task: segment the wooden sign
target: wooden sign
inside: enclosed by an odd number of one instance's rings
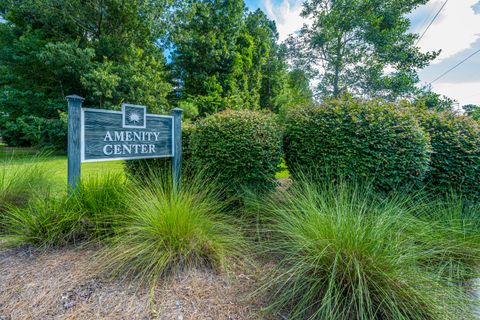
[[[126,104],[122,104],[122,111],[114,111],[99,109],[82,108],[83,98],[76,96],[68,96],[68,154],[69,176],[68,181],[70,186],[75,188],[80,177],[81,162],[91,162],[171,157],[174,182],[179,185],[180,181],[181,149],[181,109],[172,109],[172,115],[163,115],[147,114],[145,106]]]
[[[168,157],[173,157],[173,116],[155,115],[145,113],[147,107],[127,104],[123,104],[121,112],[105,110],[82,108],[81,121],[81,162],[89,162]]]

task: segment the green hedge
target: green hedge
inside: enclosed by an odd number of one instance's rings
[[[274,180],[276,172],[278,171],[282,153],[281,142],[281,131],[274,115],[245,110],[237,111],[227,110],[205,118],[198,122],[191,138],[192,165],[195,170],[204,172],[206,176],[215,177],[229,196],[235,195],[246,187],[258,191],[270,190],[276,185]]]
[[[1,136],[5,143],[10,146],[31,147],[29,146],[47,148],[62,150],[67,150],[67,127],[66,123],[60,119],[50,119],[34,116],[21,116],[14,122],[10,122],[0,123],[0,128]]]
[[[430,148],[428,136],[419,126],[414,116],[392,105],[376,101],[368,101],[349,99],[326,101],[321,105],[293,109],[286,117],[284,145],[287,166],[294,177],[301,175],[312,178],[318,174],[339,175],[369,180],[381,190],[388,191],[401,186],[420,186],[429,165]]]
[[[445,113],[427,112],[423,118],[422,124],[431,137],[431,141],[433,152],[431,158],[431,167],[427,175],[426,180],[427,184],[430,188],[442,193],[449,192],[452,188],[461,192],[468,197],[480,198],[480,125],[469,117],[461,116],[446,112]]]
[[[141,182],[148,178],[151,174],[156,176],[161,175],[170,174],[171,170],[171,158],[156,158],[152,159],[146,159],[125,161],[124,167],[128,177],[132,180]],[[194,129],[193,125],[184,122],[182,125],[182,173],[188,173],[190,169],[191,156],[190,141],[191,134]]]

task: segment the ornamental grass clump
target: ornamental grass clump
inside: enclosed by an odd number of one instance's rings
[[[0,237],[3,246],[14,247],[28,245],[42,249],[70,244],[81,244],[100,241],[113,234],[113,227],[117,222],[122,220],[125,208],[123,200],[125,195],[128,191],[126,181],[122,175],[106,173],[102,175],[83,178],[79,183],[77,189],[64,194],[52,194],[45,197],[37,197],[24,207],[10,207],[4,212],[2,222],[3,233]]]
[[[231,218],[224,214],[226,203],[219,201],[218,189],[210,183],[197,177],[192,177],[182,183],[181,190],[177,191],[171,185],[171,178],[159,177],[158,181],[151,180],[146,186],[133,191],[127,197],[126,201],[129,206],[128,213],[119,224],[116,230],[116,235],[112,238],[108,248],[101,254],[102,269],[115,276],[122,276],[127,275],[141,283],[147,283],[154,284],[158,278],[189,268],[206,267],[216,270],[224,270],[228,265],[229,260],[244,256],[245,242],[238,227]]]
[[[28,206],[23,208],[13,207],[6,211],[4,216],[3,223],[4,234],[0,235],[0,242],[2,247],[14,247],[29,246],[41,250],[45,250],[51,247],[66,244],[73,230],[77,230],[81,228],[79,216],[77,212],[71,211],[67,211],[64,205],[60,199],[51,196],[42,199],[38,198],[31,202]]]
[[[419,243],[409,234],[409,226],[417,221],[410,208],[404,206],[405,197],[381,198],[367,188],[341,182],[314,184],[300,180],[289,189],[279,193],[263,203],[256,203],[256,208],[261,209],[267,233],[265,246],[269,256],[276,257],[278,264],[260,291],[270,297],[270,311],[289,319],[339,319],[471,319],[470,298],[463,288],[452,284],[435,269],[424,267],[423,263],[437,254],[425,248],[425,243]]]
[[[25,207],[35,196],[48,194],[53,183],[52,182],[49,176],[49,171],[47,167],[41,163],[41,157],[36,157],[28,166],[15,164],[13,161],[7,160],[0,165],[0,213],[5,211],[8,207]]]
[[[102,174],[88,176],[80,180],[76,190],[71,192],[65,199],[65,206],[68,211],[74,211],[78,213],[78,218],[83,222],[84,228],[77,230],[77,234],[72,234],[78,239],[91,240],[98,241],[113,235],[115,224],[123,219],[127,206],[125,202],[125,196],[132,191],[133,187],[122,173],[111,172],[107,172]]]
[[[471,284],[472,280],[480,277],[480,204],[466,201],[463,196],[452,191],[446,195],[440,196],[422,195],[412,203],[412,213],[418,218],[415,224],[409,226],[410,236],[415,238],[418,244],[422,244],[431,253],[420,261],[424,266],[440,273],[451,282],[464,285]]]

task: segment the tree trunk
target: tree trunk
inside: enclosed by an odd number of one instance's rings
[[[340,74],[342,61],[341,50],[341,43],[342,37],[340,34],[337,38],[336,51],[336,56],[335,65],[334,67],[335,71],[333,85],[333,94],[334,98],[340,98],[339,79]]]

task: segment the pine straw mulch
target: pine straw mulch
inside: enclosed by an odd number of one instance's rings
[[[262,303],[250,295],[259,277],[260,271],[252,268],[247,272],[232,272],[227,275],[216,274],[206,270],[189,271],[158,284],[152,296],[147,287],[138,288],[129,281],[111,281],[101,277],[91,276],[90,269],[94,260],[95,250],[66,248],[50,251],[42,254],[31,252],[27,249],[7,250],[0,251],[0,320],[35,319],[138,319],[212,320],[223,319],[235,320],[240,319],[262,319],[260,312]]]

